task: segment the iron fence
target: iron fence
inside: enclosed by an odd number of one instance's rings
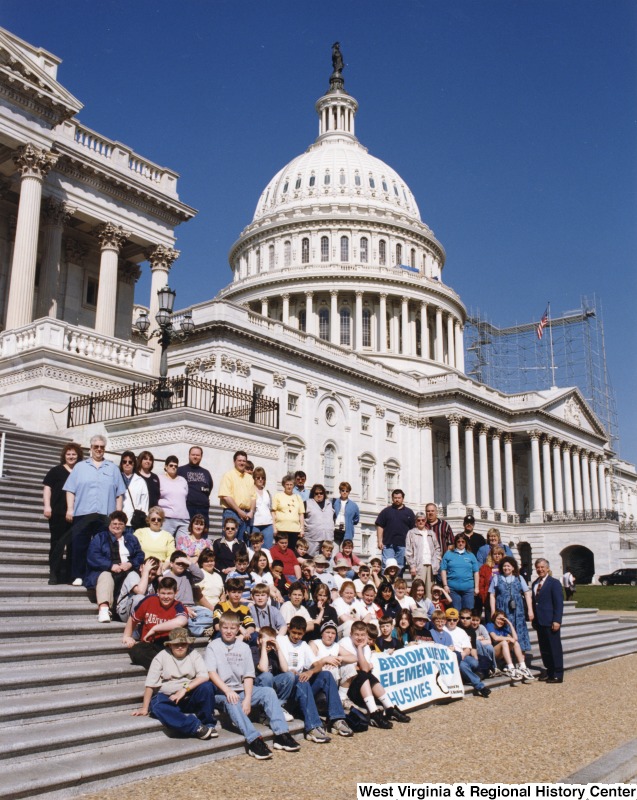
[[[172,408],[187,408],[257,424],[274,429],[279,429],[279,401],[263,396],[260,392],[241,389],[189,376],[176,376],[138,384],[134,384],[105,392],[70,399],[67,409],[67,428],[94,423],[141,416]]]

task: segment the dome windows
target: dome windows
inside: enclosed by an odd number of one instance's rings
[[[346,178],[345,171],[341,169],[339,177],[339,182],[341,186],[345,186],[346,182]]]
[[[403,249],[401,244],[396,244],[395,252],[396,260],[396,265],[398,266],[402,264],[403,253]]]
[[[349,262],[349,238],[346,236],[342,236],[340,240],[340,260],[343,262]]]
[[[361,179],[360,175],[357,170],[355,174],[355,185],[356,187],[360,187],[361,185]]]
[[[309,238],[305,237],[301,241],[301,260],[303,264],[309,263],[309,246],[310,242]]]
[[[321,308],[318,313],[319,323],[319,338],[328,342],[330,338],[330,327],[329,310],[326,308]]]
[[[284,242],[284,267],[291,267],[291,243],[289,240]]]
[[[394,193],[396,197],[399,197],[398,187],[397,187],[395,183],[394,182],[393,187]]]
[[[362,347],[367,348],[371,348],[371,310],[368,308],[364,308],[362,312]]]
[[[368,263],[368,237],[361,237],[360,242],[360,257],[361,263]]]
[[[310,175],[310,176],[308,184],[310,188],[313,188],[314,187],[316,182],[316,178],[315,174]]]
[[[301,187],[302,179],[300,175],[297,178],[295,185],[295,190],[299,190]]]
[[[386,241],[381,239],[379,242],[379,264],[384,266],[387,262],[386,251]]]
[[[299,330],[303,332],[307,332],[307,317],[305,308],[298,311],[298,322]]]
[[[320,244],[321,246],[321,262],[329,262],[329,238],[326,236],[322,236]]]
[[[343,307],[340,312],[340,342],[341,346],[351,346],[351,314],[348,307]]]
[[[369,178],[369,183],[370,189],[374,190],[375,188],[375,181],[372,175],[370,173]]]
[[[412,248],[410,252],[410,266],[414,269],[416,269],[416,252],[415,248]]]
[[[388,192],[388,186],[386,181],[383,177],[382,182],[382,188],[384,192]]]
[[[289,181],[287,178],[286,180],[283,187],[283,192],[284,196],[288,191],[289,185]]]
[[[270,244],[268,248],[268,267],[270,271],[274,269],[275,263],[275,249],[274,244]]]
[[[324,184],[325,186],[329,186],[331,182],[331,177],[329,171],[327,171],[324,176]]]

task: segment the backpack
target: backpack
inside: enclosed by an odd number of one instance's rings
[[[345,717],[345,721],[354,733],[366,732],[369,727],[368,719],[366,714],[356,708],[352,707]]]

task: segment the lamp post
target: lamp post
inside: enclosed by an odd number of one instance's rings
[[[136,326],[142,335],[146,336],[147,340],[157,337],[161,348],[160,370],[158,387],[155,393],[155,400],[152,410],[161,410],[171,408],[172,404],[171,398],[173,393],[167,384],[167,350],[171,343],[185,340],[193,331],[195,326],[193,321],[191,312],[186,312],[178,330],[173,327],[173,311],[176,292],[167,286],[158,291],[159,309],[155,317],[158,328],[148,334],[151,322],[146,311],[140,314],[136,322]]]

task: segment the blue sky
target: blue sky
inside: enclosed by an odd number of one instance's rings
[[[298,2],[105,0],[101,3],[0,0],[2,26],[63,58],[59,80],[85,104],[80,121],[106,136],[123,141],[145,157],[180,172],[180,199],[200,210],[196,219],[177,230],[181,255],[170,275],[181,307],[210,298],[231,279],[226,254],[253,213],[260,193],[273,174],[312,142],[318,129],[313,103],[328,87],[331,42],[340,40],[346,63],[346,88],[360,101],[356,133],[371,153],[395,167],[414,192],[424,219],[448,251],[444,280],[458,291],[468,308],[478,308],[499,326],[539,319],[549,299],[555,314],[578,307],[581,296],[597,294],[603,305],[608,363],[618,402],[622,457],[637,461],[637,433],[633,398],[637,393],[636,326],[631,321],[637,286],[637,4],[629,0],[506,0]],[[147,269],[138,286],[137,299],[147,304],[150,280]]]

